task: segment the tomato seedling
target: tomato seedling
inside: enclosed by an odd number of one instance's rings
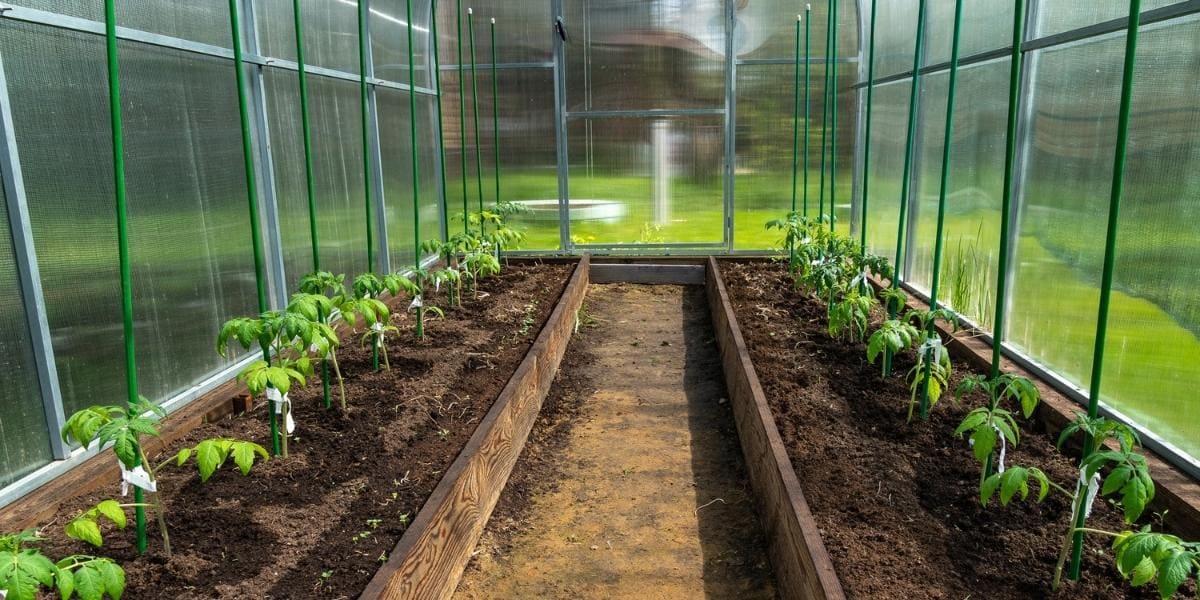
[[[70,600],[77,597],[83,600],[101,600],[106,597],[119,600],[126,589],[126,576],[124,570],[114,561],[108,558],[83,555],[68,556],[56,562],[42,553],[35,545],[46,540],[31,528],[20,533],[0,535],[0,589],[7,600],[37,600],[41,595],[41,590],[57,590],[60,600]]]

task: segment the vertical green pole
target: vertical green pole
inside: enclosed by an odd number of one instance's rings
[[[830,51],[832,43],[832,34],[833,28],[832,21],[833,15],[832,4],[827,9],[827,21],[825,53],[825,67],[823,75],[822,106],[822,130],[821,141],[819,206],[818,215],[818,222],[824,221],[825,213],[825,207],[824,203],[826,187],[826,153],[828,133],[828,125],[830,102]]]
[[[360,106],[363,161],[364,195],[367,253],[367,272],[374,273],[373,225],[371,191],[371,170],[369,126],[369,91],[367,79],[368,68],[367,59],[367,38],[366,33],[368,14],[367,7],[363,0],[358,1],[358,23],[360,82]],[[372,343],[372,367],[375,372],[380,370],[378,344]]]
[[[1000,375],[1003,339],[1006,331],[1005,322],[1006,318],[1005,303],[1007,295],[1007,278],[1010,247],[1010,224],[1012,217],[1012,197],[1017,145],[1017,132],[1020,104],[1020,79],[1025,22],[1026,0],[1015,0],[1014,17],[1010,61],[1010,74],[1008,100],[1005,165],[1002,196],[996,301],[993,324],[992,359],[990,375],[993,380]]]
[[[837,142],[837,35],[837,20],[838,4],[837,0],[831,0],[831,15],[830,48],[827,52],[827,65],[830,70],[829,81],[829,98],[832,105],[830,124],[832,131],[830,138],[830,203],[829,208],[830,232],[832,233],[836,226],[836,202]]]
[[[501,156],[498,108],[498,81],[496,35],[496,21],[493,17],[490,21],[490,39],[493,106],[493,132],[495,184],[495,201],[498,206],[501,201]]]
[[[476,167],[478,194],[478,209],[482,213],[484,204],[482,176],[481,139],[480,132],[476,53],[473,17],[473,8],[467,8],[467,15],[469,42],[472,89],[472,103],[475,146]]]
[[[902,268],[904,260],[904,241],[912,174],[912,158],[917,116],[916,111],[920,88],[920,70],[923,59],[923,49],[925,29],[925,17],[927,0],[919,0],[914,56],[914,66],[912,72],[911,86],[901,193],[898,221],[898,226],[894,273],[891,284],[892,289],[897,289],[902,281]],[[891,373],[892,356],[890,351],[885,351],[883,370],[885,376]],[[889,305],[889,318],[894,319],[896,315],[896,307]]]
[[[119,80],[119,63],[116,31],[115,0],[105,0],[106,50],[112,142],[114,187],[116,211],[124,349],[128,412],[130,416],[136,415],[139,398],[133,320],[132,282],[127,215],[127,194],[125,172],[123,128]],[[138,554],[145,554],[147,547],[144,490],[134,486],[135,502],[136,546]]]
[[[957,84],[963,0],[956,0],[955,5],[954,22],[944,134],[934,255],[933,260],[933,271],[929,304],[932,309],[937,309],[944,241],[944,220],[947,198],[948,184],[952,154],[952,137],[953,117]],[[924,371],[919,410],[920,417],[924,419],[928,417],[930,407],[928,385],[932,370],[931,362],[933,358],[931,349],[928,353]],[[932,319],[925,333],[927,337],[938,336]]]
[[[811,4],[806,4],[804,19],[805,24],[804,59],[804,131],[803,154],[803,175],[802,180],[803,188],[803,216],[808,217],[809,171],[810,103],[810,86],[811,82],[810,69],[811,9]]]
[[[441,234],[443,240],[449,240],[448,232],[450,216],[448,210],[448,195],[446,171],[442,94],[440,71],[440,60],[438,40],[437,9],[437,0],[431,0],[430,15],[430,34],[432,38],[433,66],[433,73],[436,95],[437,95],[436,108],[439,144],[438,148],[440,163],[441,196],[440,196],[443,218]]]
[[[469,231],[468,216],[469,212],[468,203],[468,178],[469,162],[467,152],[467,126],[465,108],[465,100],[466,86],[464,70],[464,60],[462,46],[463,31],[462,26],[462,15],[461,0],[456,0],[456,19],[457,33],[456,37],[457,53],[457,65],[459,88],[458,98],[459,102],[460,130],[460,160],[462,168],[462,185],[463,219],[464,233]]]
[[[258,310],[263,313],[268,309],[262,251],[259,236],[259,212],[247,96],[241,40],[241,27],[237,0],[229,0],[229,5],[236,84],[242,142],[242,150],[249,209],[252,249],[256,277]],[[278,455],[286,451],[278,426],[278,420],[274,410],[271,406],[268,411],[273,454]],[[263,346],[264,360],[269,362],[271,358],[268,346]]]
[[[315,197],[314,171],[311,142],[311,128],[308,101],[306,58],[303,36],[303,24],[300,0],[293,0],[294,25],[297,53],[299,94],[306,183],[306,192],[310,224],[310,236],[314,271],[321,271],[320,262],[318,236],[318,226]],[[329,365],[327,361],[321,360],[321,374],[324,405],[326,409],[331,408],[331,395]],[[318,314],[319,318],[324,319],[324,314]]]
[[[795,62],[793,86],[793,134],[791,212],[795,213],[797,209],[799,177],[799,140],[801,65],[801,34],[802,16],[798,15],[795,27]],[[794,255],[794,247],[791,251]]]
[[[877,0],[871,0],[871,23],[870,27],[868,56],[865,123],[865,133],[863,157],[863,176],[860,215],[860,245],[864,257],[867,251],[867,219],[869,203],[869,168],[874,80],[874,58],[877,18],[876,20]]]
[[[1117,135],[1106,237],[1105,249],[1089,395],[1088,414],[1090,418],[1097,418],[1098,414],[1108,320],[1117,249],[1119,219],[1124,186],[1127,146],[1140,18],[1141,0],[1130,0]],[[1081,575],[1083,532],[1079,530],[1086,525],[1086,513],[1077,505],[1070,574],[1070,578],[1077,581]],[[1089,435],[1085,438],[1083,459],[1096,450],[1097,441]],[[1087,494],[1078,489],[1076,496],[1082,501]]]
[[[406,0],[407,42],[409,73],[410,134],[411,145],[412,194],[414,258],[414,269],[420,269],[421,265],[420,237],[419,184],[419,163],[417,129],[416,88],[413,31],[412,0]],[[418,305],[416,311],[415,335],[417,339],[424,339],[423,324],[424,309],[422,305]],[[424,282],[419,281],[423,291]]]

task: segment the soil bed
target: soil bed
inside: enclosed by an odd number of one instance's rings
[[[426,324],[427,340],[418,344],[412,340],[412,313],[396,317],[400,332],[387,342],[392,371],[371,372],[369,350],[345,331],[339,357],[346,386],[348,410],[338,410],[336,383],[333,410],[323,409],[319,379],[291,394],[297,425],[288,456],[258,465],[245,479],[229,464],[202,485],[192,467],[165,470],[160,480],[175,557],[166,562],[156,528],[150,530],[151,551],[144,557],[135,556],[131,532],[105,531],[106,545],[99,553],[117,559],[129,574],[126,598],[355,598],[375,573],[518,366],[560,297],[574,265],[514,264],[480,286],[481,298],[468,300],[464,309],[446,309],[447,319]],[[180,448],[209,437],[233,437],[268,444],[266,410],[260,402],[251,413],[200,427],[151,461],[157,463]],[[62,536],[61,523],[80,510],[118,493],[114,488],[66,504],[58,522],[44,530],[52,539],[43,547],[55,556],[95,550]],[[445,308],[445,294],[434,294],[426,301]]]
[[[1056,595],[1049,592],[1057,555],[1070,515],[1069,501],[1058,492],[1039,505],[1030,501],[1001,508],[996,501],[986,510],[979,504],[979,470],[965,441],[953,436],[953,430],[976,401],[956,405],[946,396],[925,422],[904,423],[910,394],[903,377],[914,364],[910,351],[897,359],[893,376],[881,380],[879,364],[867,364],[864,344],[835,341],[828,336],[825,306],[794,290],[782,264],[722,261],[721,270],[750,353],[790,457],[847,595],[856,598],[1158,598],[1152,588],[1135,590],[1123,581],[1113,565],[1107,539],[1088,538],[1082,582],[1065,584]],[[1007,465],[1039,466],[1056,482],[1067,486],[1079,476],[1076,464],[1056,451],[1052,438],[1023,421],[1020,448],[1008,450]],[[1118,511],[1098,500],[1088,526],[1115,532],[1125,529]],[[954,390],[968,369],[959,360],[949,389]]]

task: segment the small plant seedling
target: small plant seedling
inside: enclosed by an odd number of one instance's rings
[[[444,441],[448,438],[451,432],[447,429],[443,428],[437,429],[437,434],[440,439]]]
[[[1193,574],[1200,571],[1200,542],[1187,542],[1176,536],[1151,531],[1148,525],[1138,532],[1126,531],[1116,534],[1113,545],[1117,569],[1136,588],[1155,580],[1160,597],[1164,600],[1171,598]]]
[[[873,365],[877,357],[886,350],[894,354],[898,353],[912,346],[920,336],[920,331],[905,320],[895,319],[890,319],[883,322],[877,330],[869,337],[867,347],[867,359]]]
[[[853,342],[861,341],[865,338],[871,309],[875,301],[871,295],[860,295],[857,290],[852,290],[840,299],[830,303],[828,307],[828,331],[830,336],[834,338],[843,337]]]
[[[1003,449],[1008,443],[1015,447],[1019,444],[1019,428],[1011,411],[1002,406],[1006,400],[1017,404],[1021,413],[1027,418],[1031,416],[1040,401],[1040,392],[1028,378],[1005,373],[994,379],[981,375],[965,377],[956,391],[956,397],[960,399],[970,395],[981,394],[987,398],[987,404],[969,412],[954,432],[956,436],[968,435],[976,458],[981,464],[981,483],[992,474],[991,465],[997,442],[1001,444],[1002,452],[999,470],[1003,471]]]
[[[119,600],[125,591],[126,579],[124,570],[114,561],[108,558],[83,555],[72,555],[55,562],[44,554],[35,545],[45,540],[30,528],[17,534],[0,534],[0,592],[0,596],[10,600],[36,600],[42,597],[42,590],[56,590],[61,600],[70,600],[77,597],[83,600],[102,600],[106,597]]]

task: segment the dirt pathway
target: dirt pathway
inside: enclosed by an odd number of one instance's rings
[[[585,304],[596,325],[571,343],[584,344],[594,359],[567,368],[583,371],[564,374],[588,384],[586,401],[563,449],[554,453],[559,482],[534,494],[522,512],[522,525],[513,531],[488,532],[456,595],[463,598],[773,598],[776,594],[735,431],[703,289],[698,287],[613,285],[593,285]]]

